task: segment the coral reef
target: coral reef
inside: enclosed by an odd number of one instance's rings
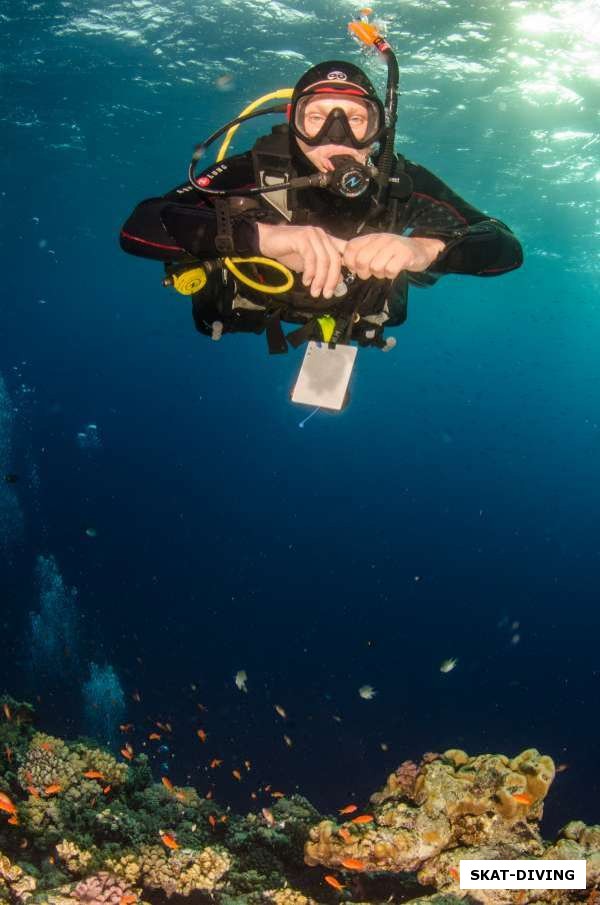
[[[169,897],[175,893],[184,896],[189,896],[191,892],[198,890],[212,892],[231,865],[231,859],[227,853],[210,847],[197,851],[182,849],[168,853],[155,846],[143,846],[140,853],[141,881],[144,888],[163,890]]]
[[[544,799],[555,773],[552,760],[531,749],[512,759],[502,755],[482,755],[472,758],[462,751],[450,750],[423,764],[415,774],[403,765],[400,770],[390,776],[383,790],[373,795],[371,800],[375,807],[372,821],[361,825],[349,820],[341,829],[333,821],[324,821],[312,830],[305,849],[306,864],[339,867],[349,858],[360,860],[366,871],[417,871],[441,853],[463,846],[485,846],[487,850],[518,851],[521,855],[540,856],[543,850],[537,824],[542,814]],[[489,857],[516,857],[516,854],[498,854]],[[424,882],[431,883],[428,873]]]
[[[128,895],[133,897],[130,901],[139,902],[137,894],[133,893],[130,887],[121,880],[107,872],[101,872],[88,877],[74,886],[64,888],[55,893],[51,893],[46,899],[47,905],[78,905],[83,902],[87,905],[121,905],[123,899],[127,900]]]
[[[6,901],[28,902],[36,888],[36,882],[34,878],[30,876],[19,866],[11,862],[7,856],[0,854],[0,897],[4,891],[7,895]]]
[[[69,874],[76,876],[85,874],[89,868],[94,856],[93,852],[80,848],[76,843],[64,840],[56,846],[56,851],[59,859]]]
[[[324,818],[300,795],[279,799],[270,807],[244,817],[225,812],[212,800],[201,798],[195,789],[154,782],[145,755],[137,755],[127,764],[118,762],[108,750],[82,741],[69,742],[34,730],[31,708],[5,697],[0,701],[11,717],[0,725],[0,746],[10,752],[0,770],[0,904],[71,905],[93,903],[165,905],[166,901],[231,905],[323,905],[342,899],[360,905],[376,905],[389,901],[421,905],[567,905],[600,905],[600,827],[573,821],[565,826],[555,841],[543,841],[538,826],[555,771],[552,759],[531,748],[512,758],[498,754],[471,755],[456,749],[424,756],[419,764],[405,760],[372,797],[370,811],[339,821]],[[489,859],[505,858],[587,859],[587,890],[459,890],[458,869],[461,858]]]

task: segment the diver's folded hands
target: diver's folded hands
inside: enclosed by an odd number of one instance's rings
[[[402,271],[422,272],[427,269],[444,248],[444,243],[438,239],[404,237],[388,233],[372,233],[353,238],[346,243],[342,264],[361,279],[372,277],[394,279]]]
[[[326,298],[330,298],[341,279],[342,256],[347,245],[346,241],[330,235],[320,227],[308,226],[278,225],[258,223],[260,254],[276,259],[298,273],[303,273],[303,284],[310,287],[310,293],[315,298],[322,294]]]

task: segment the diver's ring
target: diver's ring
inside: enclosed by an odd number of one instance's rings
[[[289,291],[294,286],[294,277],[291,271],[284,265],[277,261],[269,258],[261,257],[235,257],[237,258],[226,257],[222,261],[229,271],[242,283],[260,292],[272,294],[277,294]],[[240,263],[248,263],[259,264],[273,268],[282,274],[285,278],[285,283],[277,286],[272,286],[260,283],[243,274],[236,265]]]

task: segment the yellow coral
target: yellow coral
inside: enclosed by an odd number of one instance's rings
[[[231,865],[231,859],[226,852],[209,847],[199,851],[188,849],[181,849],[168,853],[158,846],[142,846],[140,850],[140,860],[142,875],[142,883],[145,887],[162,889],[168,897],[176,893],[186,897],[194,890],[212,891]]]
[[[134,853],[128,853],[123,855],[118,859],[107,859],[105,863],[106,868],[119,877],[132,885],[136,885],[139,881],[142,869],[139,860]]]
[[[11,900],[22,902],[26,902],[32,897],[36,887],[36,880],[30,876],[19,866],[11,863],[10,859],[6,856],[0,854],[0,880],[10,895]]]
[[[285,887],[277,889],[265,891],[263,896],[278,905],[317,905],[315,900],[293,889]]]
[[[24,790],[34,787],[39,794],[44,794],[44,789],[50,786],[59,785],[62,793],[66,791],[70,786],[78,781],[81,775],[81,762],[76,753],[70,751],[66,744],[60,739],[37,732],[32,739],[26,757],[18,773],[19,782]]]
[[[108,752],[98,748],[86,748],[80,750],[79,752],[82,763],[82,773],[92,771],[96,771],[102,774],[104,783],[112,785],[112,787],[116,787],[124,783],[127,777],[128,768],[126,764],[119,762]]]
[[[416,869],[448,848],[457,846],[506,845],[514,838],[515,825],[519,823],[522,854],[538,855],[544,850],[536,823],[542,813],[542,803],[554,776],[554,765],[551,759],[530,748],[512,759],[504,755],[488,754],[472,757],[462,750],[450,749],[438,758],[422,763],[407,802],[406,785],[399,771],[390,776],[383,791],[372,795],[375,821],[364,829],[351,827],[351,836],[340,834],[334,822],[323,821],[311,829],[305,848],[305,862],[312,866],[319,864],[335,869],[348,856],[362,860],[367,870],[407,871]]]
[[[93,853],[80,848],[73,841],[63,840],[55,846],[59,858],[69,873],[75,876],[82,876],[86,871],[93,857]]]

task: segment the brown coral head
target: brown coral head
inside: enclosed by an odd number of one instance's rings
[[[396,786],[397,790],[403,795],[409,798],[413,798],[417,776],[419,771],[419,767],[414,761],[406,760],[395,770]]]

